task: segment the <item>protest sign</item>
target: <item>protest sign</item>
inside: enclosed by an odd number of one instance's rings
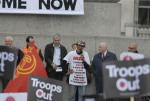
[[[16,69],[17,57],[18,49],[13,47],[4,46],[0,46],[0,77],[2,77],[8,79],[13,79],[14,77],[15,67]]]
[[[38,76],[32,75],[30,75],[28,86],[28,100],[31,101],[62,101],[63,91],[64,87],[64,83],[61,81],[56,80],[48,78]]]
[[[128,97],[139,95],[139,96],[148,94],[149,92],[150,94],[150,88],[148,87],[150,84],[150,80],[149,82],[150,76],[150,59],[142,59],[142,60],[124,61],[119,61],[105,62],[103,65],[103,71],[104,89],[104,97],[107,98],[130,98]]]

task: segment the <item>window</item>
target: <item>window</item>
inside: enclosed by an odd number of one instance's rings
[[[138,23],[138,24],[143,25],[150,25],[150,0],[139,0],[139,9],[138,12],[139,10],[138,16],[138,20],[139,18]]]
[[[150,0],[139,0],[139,6],[150,6]]]

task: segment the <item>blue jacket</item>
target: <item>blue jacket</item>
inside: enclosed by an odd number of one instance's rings
[[[107,51],[107,53],[105,57],[104,56],[104,61],[102,58],[102,54],[100,53],[96,54],[93,59],[92,64],[92,71],[94,75],[95,79],[96,89],[96,93],[103,93],[103,84],[102,69],[102,63],[105,62],[110,61],[117,60],[117,58],[115,54],[111,52]]]

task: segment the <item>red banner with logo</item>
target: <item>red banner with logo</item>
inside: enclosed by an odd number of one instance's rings
[[[27,92],[28,84],[29,76],[30,74],[44,77],[47,77],[47,73],[46,73],[44,65],[37,52],[36,48],[34,44],[34,41],[28,49],[27,52],[24,56],[19,64],[16,69],[15,78],[14,80],[10,80],[7,86],[4,90],[4,93],[15,92]]]

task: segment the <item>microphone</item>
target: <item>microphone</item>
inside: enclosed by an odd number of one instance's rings
[[[77,52],[78,55],[81,55],[83,52],[81,49],[80,52]]]
[[[83,52],[82,49],[79,53],[80,54],[84,53]]]

